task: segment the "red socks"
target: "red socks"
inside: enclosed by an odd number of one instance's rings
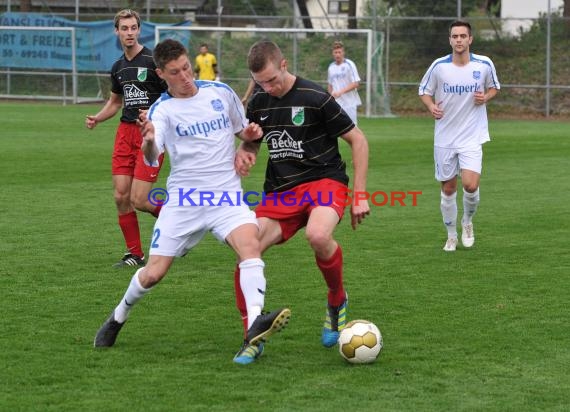
[[[118,216],[119,225],[122,231],[125,241],[127,248],[129,252],[140,257],[144,256],[140,239],[140,235],[138,221],[137,216],[135,211],[129,213]]]
[[[162,204],[161,204],[157,206],[156,207],[152,212],[150,212],[152,216],[156,217],[154,218],[158,218],[158,217],[160,213],[161,207],[162,209]]]
[[[242,320],[243,324],[244,334],[244,338],[248,337],[247,336],[247,332],[248,320],[247,309],[246,305],[245,298],[241,289],[240,282],[240,271],[239,264],[237,264],[234,273],[234,284],[236,301],[236,305],[241,315]]]
[[[336,307],[340,306],[344,301],[346,296],[343,284],[343,256],[341,248],[339,244],[336,250],[328,261],[324,261],[315,255],[317,265],[322,273],[329,290],[328,293],[328,301],[329,305]]]

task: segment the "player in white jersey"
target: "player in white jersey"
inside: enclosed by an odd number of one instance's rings
[[[441,202],[440,206],[444,224],[447,228],[448,238],[444,247],[444,251],[456,251],[457,242],[457,177],[460,173],[463,187],[462,245],[468,248],[473,246],[475,239],[472,219],[479,204],[479,185],[482,166],[482,144],[490,140],[486,107],[486,103],[496,96],[500,87],[495,68],[492,62],[488,57],[471,53],[470,46],[473,40],[470,23],[455,20],[449,27],[449,40],[453,53],[435,60],[425,74],[419,87],[419,97],[435,119],[434,151],[435,169],[435,178],[441,182]]]
[[[133,305],[166,275],[175,257],[183,256],[198,243],[206,233],[210,232],[221,241],[230,245],[237,254],[242,273],[241,284],[246,296],[248,316],[252,316],[243,348],[261,344],[274,333],[282,329],[290,319],[290,309],[284,308],[262,315],[266,283],[261,255],[257,221],[254,213],[240,198],[242,191],[240,179],[235,170],[235,135],[246,142],[262,138],[262,131],[257,123],[248,123],[240,100],[233,90],[223,83],[207,81],[193,81],[192,67],[185,47],[176,40],[168,39],[157,45],[153,53],[158,75],[168,83],[168,90],[150,108],[147,119],[139,121],[143,138],[142,148],[146,162],[153,165],[164,151],[168,152],[171,165],[163,207],[154,227],[148,264],[135,273],[123,298],[96,335],[94,345],[98,347],[108,347],[113,345]],[[256,354],[244,353],[240,350],[234,359],[238,363],[250,363]]]
[[[357,109],[362,103],[357,90],[361,81],[355,63],[349,59],[345,58],[345,50],[342,41],[334,41],[332,52],[334,60],[328,67],[328,91],[336,100],[343,109],[349,116],[356,125],[357,123]]]

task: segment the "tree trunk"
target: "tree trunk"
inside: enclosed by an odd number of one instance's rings
[[[305,29],[312,29],[313,27],[308,11],[306,4],[306,0],[297,0],[297,3],[303,24]]]
[[[563,15],[566,19],[565,21],[566,23],[566,32],[570,32],[570,0],[564,0],[564,10],[562,13],[562,17]]]
[[[356,5],[357,1],[355,0],[349,0],[348,19],[348,28],[351,29],[357,29],[356,10]],[[570,0],[566,0],[566,1],[570,1]]]

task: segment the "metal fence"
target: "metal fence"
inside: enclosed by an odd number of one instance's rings
[[[514,33],[505,32],[505,27],[514,25],[512,20],[486,17],[469,17],[474,29],[474,41],[471,47],[472,52],[489,56],[495,64],[502,88],[499,97],[491,102],[493,112],[516,116],[570,117],[570,20],[551,15],[525,19],[531,27]],[[378,63],[382,72],[383,85],[377,92],[384,94],[377,99],[385,102],[383,114],[401,115],[425,110],[417,96],[417,87],[425,70],[434,59],[450,52],[447,27],[457,17],[426,17],[379,16],[358,18],[358,27],[383,32],[382,61]],[[178,22],[188,18],[196,19],[194,25],[225,26],[229,25],[240,26],[251,25],[252,15],[229,15],[201,12],[188,12],[181,8],[158,11],[144,6],[153,2],[146,0],[137,2],[142,6],[141,14],[154,23],[164,23]],[[107,92],[105,75],[101,73],[88,74],[82,73],[77,86],[80,91],[87,88],[89,94],[86,98],[105,98]],[[303,21],[294,15],[254,16],[259,26],[274,26],[292,28],[301,26]],[[98,12],[82,7],[70,13],[83,22],[95,19],[111,19],[116,11],[111,9]],[[63,79],[55,98],[61,97],[64,102],[75,101],[66,95],[74,86],[68,73],[50,72],[49,76]],[[13,81],[19,74],[7,67],[0,67],[0,94],[4,97],[12,93],[5,89],[7,72]],[[326,72],[313,74],[315,81],[326,83]],[[330,59],[330,49],[314,51],[323,54],[321,60]],[[42,73],[26,73],[26,84],[31,84],[30,77],[45,75]],[[368,68],[362,67],[361,76],[365,84],[369,79],[364,78]],[[7,0],[0,0],[0,12],[5,11],[1,7]],[[213,50],[223,56],[225,50]],[[34,98],[34,92],[29,92],[30,97]],[[348,48],[347,57],[352,57]],[[69,12],[65,17],[72,18]]]
[[[494,62],[501,85],[501,94],[491,103],[494,111],[519,116],[570,116],[570,106],[570,19],[545,17],[525,20],[531,28],[513,33],[504,32],[503,27],[515,23],[515,19],[503,19],[483,17],[469,19],[474,29],[474,40],[471,46],[471,52],[489,56]],[[417,110],[417,85],[433,59],[451,53],[448,37],[448,26],[455,18],[430,18],[428,22],[424,17],[393,17],[382,19],[378,27],[386,33],[386,48],[384,53],[385,77],[392,112],[401,113]]]

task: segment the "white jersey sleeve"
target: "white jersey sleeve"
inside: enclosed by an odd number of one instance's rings
[[[162,130],[166,130],[165,122],[168,122],[168,118],[165,118],[160,112],[156,114],[155,110],[157,106],[160,101],[165,99],[169,99],[170,97],[167,93],[163,93],[159,99],[149,108],[147,115],[148,119],[151,120],[155,131],[155,139],[154,143],[155,149],[159,155],[164,153],[165,149],[164,144],[164,136]],[[158,159],[151,163],[144,157],[145,164],[154,167],[158,167],[159,163]]]

